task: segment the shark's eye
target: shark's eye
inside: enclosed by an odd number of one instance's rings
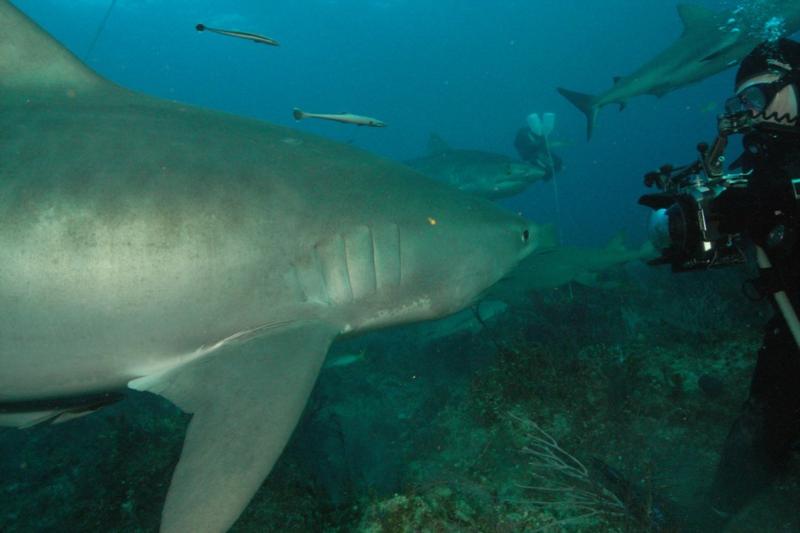
[[[529,239],[530,233],[529,235],[529,230],[525,229],[522,233],[522,241],[523,243],[527,243]]]

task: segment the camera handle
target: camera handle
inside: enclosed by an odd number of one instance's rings
[[[800,350],[800,322],[794,308],[785,291],[781,290],[773,293],[773,297],[784,319],[787,324],[797,346]],[[757,262],[759,268],[765,270],[772,268],[772,265],[766,252],[760,246],[756,246]]]
[[[697,148],[700,155],[700,162],[705,173],[708,179],[714,180],[722,177],[724,173],[724,166],[725,158],[724,154],[728,143],[728,135],[720,133],[710,148],[706,143],[699,143]]]

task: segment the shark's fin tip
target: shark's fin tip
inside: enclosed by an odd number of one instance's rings
[[[587,122],[587,140],[591,140],[595,126],[598,109],[595,96],[574,91],[559,87],[557,91],[580,110],[586,116]]]

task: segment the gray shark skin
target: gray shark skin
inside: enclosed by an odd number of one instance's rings
[[[441,317],[465,307],[534,249],[535,239],[526,222],[482,199],[455,191],[399,165],[346,146],[282,127],[133,93],[98,77],[6,0],[0,2],[0,247],[0,424],[20,427],[81,414],[128,387],[162,395],[193,416],[165,503],[160,529],[167,532],[225,531],[233,524],[273,466],[296,425],[331,342],[340,335]]]
[[[754,10],[739,13],[729,12],[713,12],[701,6],[686,4],[677,5],[678,12],[683,24],[683,33],[673,44],[628,76],[614,78],[614,86],[599,95],[590,95],[559,88],[559,92],[584,113],[587,119],[587,138],[591,140],[599,109],[610,104],[618,104],[622,110],[631,98],[644,95],[663,96],[668,93],[705,79],[738,64],[753,48],[765,39],[763,28],[772,17],[782,17],[784,34],[790,35],[800,28],[800,3],[796,0],[775,0]],[[748,16],[751,20],[739,20]]]
[[[528,164],[503,155],[478,150],[452,149],[438,136],[432,134],[427,156],[406,161],[406,164],[426,175],[462,191],[492,200],[512,197],[524,191],[532,184],[545,178],[547,172],[545,168]]]

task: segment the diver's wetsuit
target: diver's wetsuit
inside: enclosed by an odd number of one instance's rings
[[[788,463],[793,449],[800,440],[800,353],[782,316],[776,310],[776,316],[767,324],[747,400],[728,434],[710,494],[711,504],[721,523],[745,506],[757,493],[769,485]],[[762,281],[767,288],[776,286],[785,290],[796,310],[800,309],[800,203],[792,188],[791,178],[800,178],[800,137],[778,142],[774,136],[745,136],[746,152],[742,159],[742,167],[754,171],[747,191],[725,191],[716,202],[728,229],[742,230],[758,245],[765,249],[773,265],[772,272],[763,272]],[[770,246],[770,233],[778,225],[785,229],[784,245]]]

